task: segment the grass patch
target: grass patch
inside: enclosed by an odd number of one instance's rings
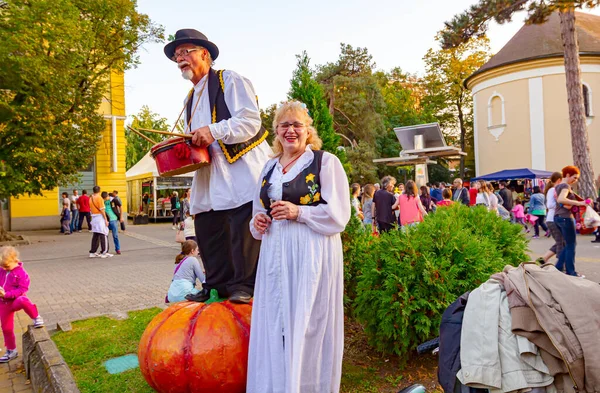
[[[153,393],[154,391],[145,381],[139,369],[129,370],[120,374],[110,375],[102,363],[107,360],[128,354],[137,354],[138,343],[148,323],[161,311],[158,307],[146,310],[130,312],[127,320],[119,321],[104,317],[90,319],[72,323],[73,330],[69,332],[59,332],[52,337],[73,373],[77,384],[82,393],[109,393],[120,392],[143,393]]]
[[[74,322],[72,332],[58,332],[52,337],[73,373],[77,384],[82,393],[154,393],[153,389],[148,386],[140,372],[139,368],[112,375],[108,373],[103,364],[107,360],[128,354],[136,354],[139,341],[148,323],[161,311],[158,307],[146,310],[130,312],[127,320],[119,321],[104,317]],[[382,356],[369,348],[363,326],[347,318],[341,393],[396,393],[399,389],[413,383],[423,383],[428,389],[428,393],[442,392],[436,382],[437,358],[430,356],[417,357],[407,363],[406,368],[400,370],[401,359],[395,356]]]

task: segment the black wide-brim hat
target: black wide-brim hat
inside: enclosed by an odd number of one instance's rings
[[[213,61],[219,56],[219,49],[214,43],[210,42],[204,34],[194,29],[181,29],[176,32],[174,41],[169,42],[164,48],[164,52],[167,57],[172,60],[176,48],[180,45],[189,43],[204,47],[210,52]]]

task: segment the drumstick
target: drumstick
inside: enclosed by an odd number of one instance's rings
[[[129,126],[127,126],[128,129],[133,132],[145,139],[147,141],[154,145],[155,144],[158,142],[154,141],[141,133],[138,131]]]
[[[194,137],[193,136],[188,134],[174,133],[166,131],[155,130],[151,129],[139,128],[139,130],[156,133],[164,135],[179,137],[180,137],[188,139],[192,139]]]

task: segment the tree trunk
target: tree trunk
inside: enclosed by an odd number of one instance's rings
[[[575,27],[575,17],[574,10],[572,8],[559,11],[561,26],[561,33],[564,50],[564,59],[568,100],[571,134],[572,150],[574,165],[580,169],[579,191],[581,196],[594,198],[596,194],[594,183],[594,175],[589,146],[580,70],[579,49]]]
[[[2,203],[0,200],[0,241],[8,241],[13,239],[12,235],[11,235],[5,230],[3,220],[2,207]]]
[[[335,78],[332,78],[332,87],[329,106],[329,111],[331,116],[334,117],[334,112],[335,108],[334,104],[335,86]]]
[[[457,105],[458,116],[460,131],[460,145],[461,151],[464,151],[465,149],[466,129],[464,117],[463,110],[461,103],[457,101],[456,105]],[[464,180],[465,172],[465,158],[462,154],[460,157],[460,162],[459,177]]]

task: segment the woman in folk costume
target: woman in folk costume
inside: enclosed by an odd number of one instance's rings
[[[319,150],[322,144],[304,104],[296,101],[282,103],[274,115],[273,127],[276,131],[273,149],[276,155],[266,165],[260,177],[261,181],[253,203],[253,218],[249,226],[254,237],[262,240],[254,297],[249,351],[247,393],[335,393],[339,391],[341,377],[344,331],[343,322],[343,255],[340,235],[350,218],[351,210],[348,180],[340,161],[332,154]]]

